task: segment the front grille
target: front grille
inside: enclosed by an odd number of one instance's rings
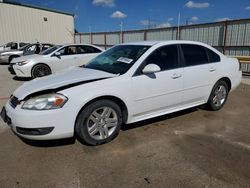
[[[17,108],[16,107],[19,103],[19,101],[17,97],[13,96],[12,95],[9,102],[10,104],[13,108]]]

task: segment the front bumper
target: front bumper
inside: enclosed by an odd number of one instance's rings
[[[16,64],[11,64],[11,66],[13,70],[14,71],[16,76],[19,77],[31,77],[31,66],[27,64],[22,66],[20,66]]]
[[[10,126],[13,132],[22,137],[27,139],[36,140],[49,140],[65,138],[73,137],[74,133],[74,126],[75,118],[69,116],[70,113],[66,109],[48,110],[39,111],[27,110],[21,109],[21,104],[17,105],[15,109],[7,102],[6,106],[2,109],[1,116],[4,121]]]
[[[15,129],[17,133],[24,135],[32,136],[33,134],[33,136],[38,135],[36,136],[46,135],[50,133],[55,128],[53,127],[36,128],[28,128],[14,127],[17,129]],[[3,107],[1,111],[1,117],[5,123],[6,123],[11,126],[12,122],[11,124],[11,118],[7,115],[5,107]]]

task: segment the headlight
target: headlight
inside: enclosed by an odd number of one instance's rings
[[[20,66],[24,65],[30,62],[31,61],[27,60],[25,61],[17,62],[16,64]]]
[[[59,94],[53,93],[55,94],[47,94],[38,96],[30,99],[25,102],[24,103],[22,107],[23,109],[34,110],[49,110],[61,108],[66,103],[68,99],[64,95],[60,94]]]

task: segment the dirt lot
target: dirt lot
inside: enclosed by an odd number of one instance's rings
[[[236,91],[232,92],[224,108],[216,113],[197,108],[130,125],[123,128],[118,137],[111,143],[96,147],[85,146],[76,140],[69,140],[49,142],[25,142],[13,134],[9,128],[0,120],[0,188],[11,187],[50,187],[57,188],[94,187],[198,187],[250,187],[250,85],[241,84]],[[6,65],[0,65],[0,108],[6,103],[8,97],[17,86],[21,85],[23,81],[13,80],[9,74]]]

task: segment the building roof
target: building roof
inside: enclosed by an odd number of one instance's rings
[[[74,16],[74,14],[72,13],[61,11],[48,8],[38,6],[34,5],[26,4],[21,2],[17,2],[12,0],[0,0],[0,4],[1,2],[3,3],[15,5],[20,6],[31,8],[43,10],[57,13],[62,14],[68,15],[70,16]]]

